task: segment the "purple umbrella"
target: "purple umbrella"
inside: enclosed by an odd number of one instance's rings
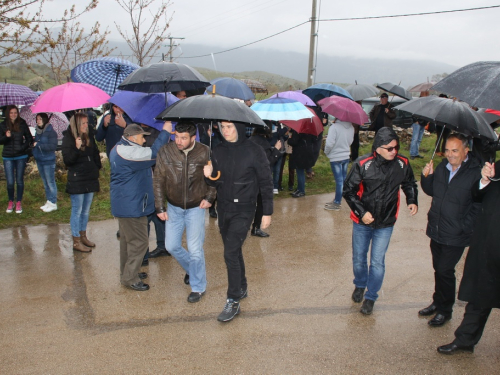
[[[0,83],[0,107],[8,105],[30,105],[34,103],[38,96],[34,91],[29,88],[25,86],[7,83]]]
[[[51,124],[59,139],[63,138],[62,132],[68,128],[69,122],[67,118],[63,113],[59,112],[54,112],[52,113],[46,113],[49,117],[49,124]],[[30,127],[36,127],[36,114],[34,114],[29,106],[23,106],[20,110],[19,114],[21,118],[23,118]]]
[[[299,90],[297,91],[287,91],[278,93],[272,96],[271,97],[271,98],[275,98],[277,97],[282,98],[286,98],[294,100],[308,106],[316,106],[316,105],[311,98],[310,98],[306,95],[302,93],[303,92]]]

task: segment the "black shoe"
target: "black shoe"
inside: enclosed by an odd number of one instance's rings
[[[434,314],[437,310],[437,309],[436,305],[432,304],[427,307],[423,309],[418,312],[418,315],[423,316],[429,316]]]
[[[147,278],[148,276],[149,275],[145,272],[142,272],[138,273],[139,278],[142,280]]]
[[[156,249],[149,253],[149,258],[154,258],[162,256],[171,256],[171,254],[165,249],[160,248],[156,248]]]
[[[190,282],[189,274],[185,274],[184,278],[184,282],[187,286],[188,284],[189,286]]]
[[[209,216],[212,218],[217,218],[218,216],[216,210],[214,208],[210,207],[209,210]]]
[[[371,300],[365,299],[360,310],[361,313],[365,315],[369,315],[372,314],[373,309],[375,301]]]
[[[278,189],[280,191],[284,191],[284,188],[281,186],[279,186]]]
[[[439,313],[437,313],[432,319],[428,321],[428,323],[430,326],[437,327],[443,326],[446,322],[447,321],[451,319],[451,315],[446,315]]]
[[[140,281],[134,284],[127,286],[131,289],[138,291],[146,291],[150,289],[149,285]]]
[[[414,157],[418,158],[422,158],[422,159],[425,157],[419,154],[418,155]]]
[[[410,159],[413,160],[417,157],[415,156],[410,156]]]
[[[298,191],[296,188],[294,191],[292,187],[292,190],[288,189],[293,192],[289,193],[292,195],[293,195],[297,193]]]
[[[357,303],[359,303],[363,300],[365,289],[366,288],[361,288],[355,287],[355,288],[352,294],[352,300]]]
[[[120,233],[119,229],[116,233],[117,240],[118,239],[120,239]]]
[[[297,191],[293,194],[292,195],[293,198],[297,198],[304,197],[305,195],[305,193],[303,192]]]
[[[461,347],[453,343],[451,343],[446,345],[440,346],[437,349],[438,353],[450,355],[461,351],[464,351],[473,353],[474,351],[474,346],[469,346]]]
[[[193,303],[199,302],[204,294],[206,293],[204,292],[191,292],[188,297],[187,300],[188,302]]]
[[[293,186],[289,186],[288,188],[288,192],[289,191],[293,192],[294,191],[294,187]]]
[[[252,237],[253,236],[264,237],[268,237],[271,236],[267,233],[263,231],[259,228],[253,228],[251,232]]]
[[[243,290],[243,288],[240,293],[240,300],[245,298],[248,297],[248,289]]]
[[[239,301],[236,301],[232,299],[227,299],[227,301],[224,307],[222,312],[218,316],[217,320],[221,322],[227,322],[232,320],[240,311],[240,305]]]
[[[149,264],[149,260],[148,259],[144,259],[142,262],[142,266],[148,266]]]

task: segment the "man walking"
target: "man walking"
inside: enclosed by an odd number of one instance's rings
[[[145,142],[144,135],[148,134],[142,127],[136,124],[130,124],[125,129],[122,138],[111,151],[110,155],[111,175],[110,190],[112,215],[118,218],[120,234],[120,276],[122,284],[134,290],[145,291],[149,289],[149,285],[141,282],[148,274],[139,272],[143,259],[148,247],[148,215],[152,214],[155,208],[154,204],[152,166],[156,163],[156,155],[161,146],[168,142],[173,125],[169,122],[165,122],[163,129],[151,148],[142,146]]]
[[[180,122],[176,125],[175,142],[170,142],[159,150],[154,176],[154,188],[156,212],[159,218],[165,221],[165,247],[176,259],[186,272],[185,280],[190,284],[192,291],[189,295],[187,300],[192,303],[200,301],[206,290],[207,282],[203,245],[205,236],[205,209],[210,207],[216,197],[216,190],[205,182],[203,168],[208,162],[210,155],[210,148],[196,141],[196,124],[188,122]],[[185,229],[188,251],[182,247],[182,237]],[[165,207],[165,197],[168,203]]]
[[[417,196],[418,192],[412,169],[407,158],[398,154],[400,140],[392,128],[382,128],[377,132],[372,148],[372,153],[361,157],[354,163],[345,181],[343,195],[351,210],[351,218],[353,222],[352,240],[354,281],[355,287],[352,297],[353,301],[359,303],[365,298],[360,312],[366,315],[371,314],[383,282],[385,271],[385,256],[398,214],[399,206],[399,188],[403,189],[408,207],[412,215],[416,214],[418,210]],[[367,255],[371,244],[370,267],[367,266]]]
[[[236,122],[222,122],[220,128],[224,139],[220,145],[213,149],[213,165],[207,165],[204,169],[205,177],[215,177],[220,171],[220,178],[214,181],[206,180],[217,188],[218,210],[218,222],[224,245],[224,254],[228,275],[228,281],[227,300],[222,312],[218,317],[218,321],[225,322],[232,320],[240,311],[240,300],[248,296],[247,283],[242,250],[242,246],[248,234],[256,209],[257,196],[260,190],[262,198],[263,213],[261,229],[265,229],[270,225],[273,208],[273,185],[269,163],[262,147],[246,138],[245,133],[245,124]]]
[[[481,207],[480,203],[474,203],[471,194],[472,187],[481,178],[481,168],[478,160],[468,153],[469,149],[467,138],[460,134],[451,134],[447,139],[445,149],[446,158],[441,162],[434,172],[432,160],[423,168],[421,179],[421,186],[424,192],[433,198],[428,215],[427,236],[431,238],[430,246],[435,278],[435,289],[431,305],[419,311],[419,315],[423,316],[436,315],[427,323],[433,327],[442,326],[447,320],[451,319],[456,291],[455,267],[462,255],[466,246],[469,246],[475,221]]]
[[[383,127],[387,127],[392,128],[392,122],[396,115],[394,111],[392,103],[388,103],[388,94],[383,92],[380,96],[380,104],[375,105],[371,110],[369,114],[370,119],[371,123],[369,130],[375,131],[376,133]]]

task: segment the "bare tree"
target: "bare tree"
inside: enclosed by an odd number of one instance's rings
[[[77,18],[82,14],[89,11],[97,6],[98,0],[88,0],[82,11],[76,11],[74,5],[68,10],[61,11],[61,17],[47,18],[44,17],[44,6],[47,0],[0,0],[0,64],[5,65],[21,59],[26,60],[39,54],[46,49],[46,41],[40,33],[44,24],[64,22],[72,21]],[[34,14],[29,12],[30,9]]]
[[[39,76],[31,79],[27,82],[27,86],[34,91],[42,91],[45,84],[46,84],[46,80],[43,77]]]
[[[167,8],[170,4],[170,0],[116,0],[120,7],[126,11],[130,18],[130,23],[133,29],[131,35],[127,32],[122,30],[121,26],[115,22],[118,31],[127,43],[132,51],[139,65],[142,66],[149,63],[154,55],[160,48],[162,44],[169,36],[166,32],[172,19],[167,16]],[[159,6],[155,6],[154,11],[149,11],[149,17],[147,16],[148,6],[159,4]]]

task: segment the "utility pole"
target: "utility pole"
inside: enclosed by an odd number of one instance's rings
[[[169,57],[169,61],[172,62],[173,60],[173,47],[177,45],[172,44],[174,39],[181,40],[186,39],[182,37],[168,37],[167,39],[171,40],[170,41],[169,51],[168,53]]]
[[[315,68],[314,59],[315,51],[315,47],[317,39],[317,32],[316,34],[317,26],[317,0],[312,0],[312,5],[311,28],[310,44],[309,59],[308,69],[307,82],[307,87],[311,86],[313,82]]]

